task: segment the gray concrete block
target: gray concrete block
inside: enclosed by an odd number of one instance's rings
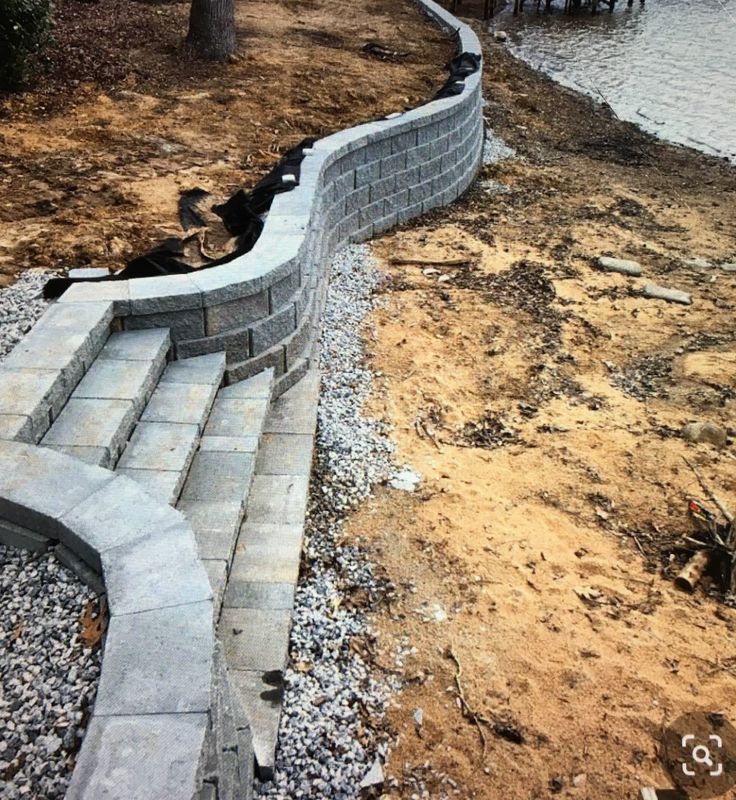
[[[265,433],[288,433],[313,435],[316,428],[317,414],[317,407],[320,385],[320,376],[319,371],[315,369],[297,384],[279,398],[271,407],[263,429]]]
[[[241,399],[224,397],[217,399],[213,407],[205,428],[205,436],[257,436],[261,433],[265,416],[268,410],[269,404],[268,398]]]
[[[289,390],[307,374],[310,368],[310,358],[301,358],[296,361],[283,376],[277,379],[274,386],[274,397],[277,398]]]
[[[403,189],[385,199],[384,204],[384,213],[387,214],[398,212],[404,208],[408,203],[408,196],[409,194],[407,189]]]
[[[391,137],[391,149],[392,153],[405,153],[417,146],[417,141],[418,137],[416,128],[412,128],[401,133],[399,133]]]
[[[296,317],[295,306],[291,304],[251,327],[250,337],[251,347],[251,354],[255,356],[265,351],[279,343],[295,330],[296,324]]]
[[[254,294],[241,297],[219,304],[208,306],[205,310],[205,334],[209,336],[248,326],[252,323],[268,316],[269,312],[269,299],[267,290],[263,289]]]
[[[213,594],[213,605],[214,619],[215,623],[219,620],[220,610],[221,609],[226,589],[228,563],[223,560],[215,560],[203,559],[202,564],[207,574]]]
[[[375,201],[382,200],[394,193],[396,186],[396,176],[395,175],[390,175],[374,182],[370,186],[370,195],[371,203],[374,203]]]
[[[28,416],[31,420],[34,441],[38,441],[49,426],[49,411],[54,417],[58,414],[65,403],[72,388],[58,370],[11,369],[2,364],[0,368],[0,412],[5,415]]]
[[[356,186],[356,175],[351,171],[346,171],[334,180],[333,185],[333,194],[334,200],[338,200],[351,193]]]
[[[196,543],[188,526],[183,520],[180,525],[160,532],[151,527],[147,536],[104,551],[101,557],[111,615],[116,616],[135,614],[151,610],[211,600],[212,593],[208,578],[199,560]]]
[[[231,384],[221,390],[218,396],[223,399],[257,399],[270,398],[273,386],[274,372],[273,368],[265,368],[257,374],[252,377]]]
[[[370,186],[380,178],[380,161],[371,161],[373,162],[357,167],[355,171],[355,188],[360,188],[364,186]]]
[[[265,682],[263,672],[239,669],[230,671],[230,679],[235,694],[251,723],[252,746],[256,761],[259,777],[263,780],[269,779],[273,773],[281,709],[280,695],[282,690],[280,686],[274,686],[274,681]]]
[[[100,575],[96,572],[74,552],[62,544],[57,544],[54,548],[54,553],[59,562],[73,573],[87,586],[93,591],[99,595],[105,593],[105,586]]]
[[[227,502],[217,500],[210,501],[192,500],[181,500],[177,507],[188,520],[194,532],[200,558],[210,560],[221,560],[229,563],[233,554],[237,537],[244,514],[242,500]]]
[[[223,644],[229,670],[239,670],[284,671],[288,658],[288,647],[291,619],[291,611],[236,608],[223,607],[217,632]]]
[[[12,547],[26,550],[37,553],[45,552],[51,544],[51,540],[44,536],[33,531],[4,520],[0,520],[0,543]]]
[[[285,434],[265,433],[263,437],[256,461],[256,473],[264,475],[268,474],[289,475],[304,475],[309,476],[311,472],[314,436],[309,434]]]
[[[166,276],[135,279],[129,281],[131,313],[135,315],[156,315],[164,313],[195,309],[201,307],[202,301],[200,290],[190,275],[172,275]]]
[[[199,427],[195,424],[187,424],[148,422],[139,422],[119,461],[120,469],[141,469],[186,472],[195,452],[199,435]]]
[[[293,609],[295,587],[293,582],[283,583],[269,583],[258,580],[248,582],[235,580],[228,582],[224,600],[225,605],[229,607],[254,608],[280,610],[289,610]]]
[[[124,316],[130,313],[129,290],[128,281],[106,281],[93,283],[80,283],[70,286],[58,300],[58,304],[102,303],[111,303],[115,316]]]
[[[242,502],[247,493],[251,483],[253,470],[253,455],[246,453],[198,453],[194,460],[182,494],[182,500],[203,500],[225,502]]]
[[[58,518],[110,481],[113,477],[109,472],[77,462],[66,456],[45,449],[15,442],[0,441],[0,517],[14,523],[57,539],[59,531]]]
[[[225,356],[224,351],[171,362],[164,371],[160,383],[207,384],[219,386],[221,384],[225,368]]]
[[[253,523],[280,524],[303,524],[307,505],[309,478],[304,476],[255,475],[248,502],[247,515],[248,521]]]
[[[110,618],[104,656],[104,664],[95,703],[95,716],[209,712],[212,656],[214,644],[211,600]]]
[[[307,315],[301,321],[296,331],[287,339],[286,344],[287,365],[290,369],[297,360],[304,355],[310,341],[312,334],[312,325],[313,321],[311,315]]]
[[[135,330],[155,328],[168,328],[173,341],[177,342],[201,338],[205,336],[204,313],[202,307],[193,309],[124,317],[123,322],[125,330]]]
[[[293,296],[299,288],[300,284],[300,273],[298,267],[292,272],[273,284],[269,289],[271,313],[283,307]]]
[[[346,196],[345,201],[345,214],[349,216],[355,212],[357,212],[367,204],[370,200],[370,187],[367,185],[355,190]]]
[[[229,364],[226,370],[227,380],[232,384],[249,378],[269,368],[274,370],[274,376],[282,375],[286,370],[285,349],[284,344],[280,344],[253,358]]]
[[[153,531],[164,532],[171,529],[179,531],[184,523],[183,517],[168,506],[150,498],[136,482],[118,474],[59,518],[59,539],[99,572],[102,564],[98,554],[125,544],[133,544],[151,535]]]
[[[242,527],[231,568],[229,581],[234,585],[253,582],[297,584],[302,548],[303,525],[257,524],[248,520]]]
[[[155,390],[141,416],[141,422],[162,423],[176,423],[188,425],[196,425],[201,432],[213,403],[218,389],[218,384],[184,383],[161,383]]]
[[[48,448],[75,458],[87,464],[108,469],[114,468],[113,455],[108,447],[93,447],[61,445],[43,445]]]
[[[373,202],[361,209],[359,219],[359,227],[363,228],[368,225],[372,224],[383,215],[383,199],[376,200],[378,201]]]
[[[111,399],[132,401],[139,414],[143,407],[155,387],[163,367],[163,360],[156,362],[102,359],[93,363],[72,394],[72,399]]]
[[[422,202],[418,202],[406,206],[398,212],[397,219],[398,223],[401,224],[409,220],[416,218],[422,214]]]
[[[121,331],[112,333],[98,355],[98,359],[110,359],[158,362],[165,359],[171,343],[168,329],[149,329],[136,331]]]
[[[237,753],[227,750],[222,753],[221,765],[222,764],[218,782],[218,800],[239,800],[237,793],[240,782],[238,757]]]
[[[439,156],[427,161],[420,165],[420,179],[423,183],[438,176],[441,172],[442,168],[442,158]]]
[[[397,212],[392,212],[373,222],[373,227],[374,235],[378,235],[387,231],[396,226],[398,220],[398,216]]]
[[[214,783],[204,782],[199,794],[198,800],[219,800],[216,787]]]
[[[431,142],[427,139],[426,142],[418,145],[418,146],[407,152],[407,157],[406,166],[409,168],[422,165],[431,159]]]
[[[381,178],[386,178],[391,176],[395,177],[397,173],[403,171],[406,167],[407,157],[405,151],[400,151],[388,156],[381,161]]]
[[[108,277],[110,273],[107,268],[75,268],[67,270],[67,277],[75,280],[84,279],[101,278]]]
[[[148,495],[164,503],[171,505],[175,504],[180,494],[186,475],[178,470],[166,471],[147,469],[119,468],[115,471],[139,484]]]
[[[118,453],[122,450],[135,423],[137,414],[134,402],[130,400],[115,400],[71,398],[42,440],[42,444],[108,448],[114,461]]]
[[[0,439],[30,442],[34,441],[33,423],[31,417],[26,415],[10,414],[0,414]]]
[[[199,452],[242,452],[255,454],[258,449],[259,443],[259,439],[257,435],[248,435],[246,436],[204,436],[200,439],[199,446]]]
[[[203,713],[191,714],[150,715],[115,717],[101,717],[95,713],[90,723],[66,794],[66,800],[169,800],[173,798],[193,798],[198,788],[197,777],[197,764],[204,744],[209,715]]]

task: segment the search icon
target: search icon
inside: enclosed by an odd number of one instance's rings
[[[696,764],[705,765],[709,767],[713,767],[713,761],[709,749],[704,745],[697,745],[692,751],[692,759]]]

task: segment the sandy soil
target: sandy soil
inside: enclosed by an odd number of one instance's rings
[[[372,411],[392,425],[398,460],[423,474],[422,487],[414,494],[383,488],[351,519],[350,530],[396,589],[374,621],[379,632],[377,669],[399,670],[405,686],[389,716],[398,742],[387,763],[391,797],[446,796],[514,800],[557,796],[613,800],[638,797],[639,787],[672,785],[659,760],[662,727],[687,710],[732,711],[736,703],[736,611],[717,599],[708,583],[691,596],[674,589],[671,579],[679,557],[674,541],[692,529],[686,514],[686,498],[703,494],[682,457],[690,459],[726,502],[736,507],[736,468],[731,439],[725,449],[684,442],[679,433],[687,421],[713,421],[733,435],[736,274],[685,265],[683,258],[732,259],[736,254],[736,225],[733,214],[736,172],[715,160],[661,144],[529,70],[496,45],[490,45],[486,84],[488,120],[520,156],[484,170],[478,185],[452,207],[375,243],[385,274],[383,301],[366,336],[371,365],[379,376]],[[694,303],[689,308],[643,298],[638,291],[647,281],[691,291]],[[639,260],[646,271],[642,280],[602,272],[594,264],[601,253]],[[397,264],[402,259],[467,261],[461,265]],[[471,710],[487,720],[474,725]]]
[[[56,48],[47,54],[50,73],[41,77],[31,92],[0,100],[0,285],[9,283],[18,272],[33,267],[63,268],[88,265],[121,268],[129,257],[143,253],[169,232],[178,232],[177,203],[180,191],[199,186],[224,197],[266,172],[285,150],[307,136],[318,136],[413,105],[426,98],[446,78],[443,68],[454,46],[406,0],[394,4],[383,0],[304,0],[241,0],[237,4],[240,59],[232,65],[205,65],[186,60],[179,47],[186,29],[188,3],[145,4],[128,0],[101,0],[93,8],[78,0],[60,0]],[[362,48],[372,40],[408,55],[393,62],[365,55]]]

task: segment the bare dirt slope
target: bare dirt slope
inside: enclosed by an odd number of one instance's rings
[[[735,257],[734,170],[705,157],[661,144],[537,75],[494,45],[487,72],[488,119],[520,156],[484,170],[478,185],[453,207],[376,243],[386,276],[382,306],[375,314],[367,348],[379,377],[373,411],[392,424],[399,463],[408,463],[425,478],[414,495],[384,488],[352,519],[351,530],[396,587],[397,595],[375,619],[381,648],[377,669],[399,669],[406,686],[390,716],[399,741],[388,762],[392,797],[412,797],[424,785],[432,796],[521,800],[557,796],[612,800],[636,797],[641,785],[671,785],[658,760],[661,728],[685,710],[732,711],[736,704],[736,612],[702,590],[689,596],[672,588],[669,555],[678,536],[691,530],[685,500],[703,493],[682,457],[687,456],[732,507],[736,506],[736,462],[731,447],[686,443],[679,434],[687,421],[713,421],[733,435],[736,274],[686,265],[682,259]],[[644,298],[639,293],[646,280],[692,292],[693,304],[687,308]],[[644,280],[597,271],[593,259],[603,253],[641,261]],[[396,264],[401,258],[468,263]],[[474,725],[471,710],[489,721]]]
[[[389,4],[386,0],[303,0],[238,1],[239,61],[222,66],[187,61],[180,47],[186,28],[188,4],[102,0],[93,6],[80,0],[59,0],[56,45],[46,56],[48,70],[28,93],[0,100],[0,285],[6,284],[20,271],[30,267],[123,266],[127,258],[144,252],[169,231],[178,231],[177,202],[180,191],[199,186],[224,197],[266,172],[285,150],[307,136],[318,136],[419,103],[444,81],[444,67],[454,45],[407,0]],[[363,47],[372,40],[403,54],[395,60],[382,60],[364,54]]]

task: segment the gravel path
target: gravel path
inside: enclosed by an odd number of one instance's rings
[[[381,729],[387,698],[394,687],[376,680],[367,664],[351,647],[352,637],[370,637],[363,606],[356,609],[348,599],[358,593],[374,604],[391,589],[375,576],[361,549],[342,542],[342,525],[347,513],[369,494],[373,484],[390,479],[394,471],[391,460],[391,445],[380,424],[363,416],[362,407],[371,390],[372,374],[363,367],[362,323],[370,309],[378,275],[368,246],[360,245],[342,250],[332,262],[330,287],[323,322],[321,363],[322,379],[316,459],[301,579],[296,595],[290,666],[286,674],[286,685],[275,780],[258,788],[261,797],[285,799],[305,798],[353,798],[358,796],[360,783],[376,760],[385,757],[389,738]]]
[[[49,800],[63,799],[99,677],[99,649],[86,647],[80,637],[82,632],[81,617],[86,605],[96,597],[49,552],[39,556],[0,545],[0,732],[0,798],[7,800],[22,798]],[[42,286],[53,273],[35,270],[24,273],[11,287],[0,290],[0,361],[44,313],[47,304],[41,297]]]
[[[95,693],[99,674],[99,648],[91,649],[83,644],[81,617],[87,603],[94,599],[94,593],[86,588],[49,553],[40,556],[0,545],[0,732],[0,796],[5,800],[24,798],[55,800],[64,796],[72,765]]]

